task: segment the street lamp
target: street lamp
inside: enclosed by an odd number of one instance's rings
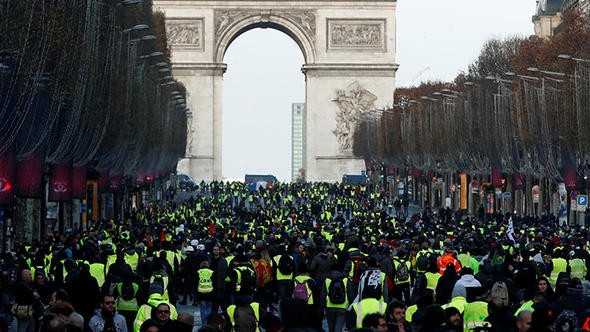
[[[141,37],[141,40],[147,41],[148,40],[155,40],[156,38],[156,36],[152,34],[148,34],[150,35],[143,35],[145,36]]]
[[[565,77],[566,75],[565,73],[557,72],[542,70],[536,67],[530,67],[526,69],[530,72],[538,73],[542,73],[547,75],[551,75],[561,77]]]
[[[568,60],[572,60],[577,61],[586,62],[590,63],[590,61],[589,59],[585,59],[573,57],[571,55],[563,54],[559,54],[557,57],[560,59]]]
[[[128,5],[137,4],[143,2],[140,0],[122,0],[121,3],[123,5]]]
[[[138,24],[130,28],[122,30],[122,32],[126,33],[127,32],[134,31],[145,30],[150,28],[150,26],[146,24]]]

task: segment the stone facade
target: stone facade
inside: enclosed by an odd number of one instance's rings
[[[308,181],[337,181],[346,173],[359,174],[365,163],[352,155],[351,138],[354,133],[354,123],[366,113],[392,104],[397,66],[395,62],[396,46],[396,1],[210,1],[188,0],[154,0],[154,5],[166,14],[168,38],[172,47],[173,74],[187,87],[188,105],[192,112],[186,158],[179,163],[179,172],[188,173],[194,178],[208,180],[221,179],[221,143],[222,79],[226,66],[223,62],[224,54],[232,41],[247,30],[261,27],[274,28],[287,33],[299,46],[306,60],[302,68],[306,76],[306,139],[305,174]]]

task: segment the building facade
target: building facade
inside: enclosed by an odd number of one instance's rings
[[[535,35],[542,37],[549,37],[559,33],[563,19],[563,14],[566,10],[573,9],[578,9],[584,13],[588,13],[590,9],[590,0],[537,0],[537,5],[535,13],[532,18],[532,23],[533,21]]]
[[[305,181],[305,166],[304,162],[306,142],[305,141],[305,120],[306,116],[305,107],[305,103],[292,103],[292,141],[291,145],[292,165],[292,182]]]

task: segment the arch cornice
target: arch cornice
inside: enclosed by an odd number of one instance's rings
[[[283,32],[288,35],[297,43],[303,54],[306,63],[314,63],[316,58],[315,42],[316,34],[316,14],[315,10],[266,9],[260,10],[219,9],[215,11],[215,46],[214,61],[218,63],[223,63],[223,58],[230,44],[240,35],[245,32],[254,28],[273,28]]]

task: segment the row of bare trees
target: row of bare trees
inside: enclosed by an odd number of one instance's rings
[[[148,0],[30,0],[3,0],[0,4],[0,156],[13,155],[18,163],[34,157],[45,162],[45,172],[50,165],[67,164],[121,175],[134,176],[139,172],[155,176],[175,168],[178,159],[184,156],[186,140],[186,116],[185,89],[170,74],[170,53],[167,43],[163,13],[152,11],[152,2]]]
[[[490,40],[485,45],[476,61],[452,82],[428,82],[416,87],[396,90],[395,107],[381,112],[381,117],[366,118],[359,123],[354,140],[354,154],[377,163],[439,171],[464,171],[470,174],[487,175],[494,171],[512,174],[528,174],[541,178],[552,178],[575,187],[576,177],[590,173],[590,132],[587,128],[590,123],[590,60],[590,19],[577,12],[567,12],[561,33],[545,40],[537,37],[522,38],[514,37],[503,40]]]

